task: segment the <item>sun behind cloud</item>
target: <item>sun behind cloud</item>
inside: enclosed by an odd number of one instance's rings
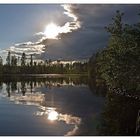
[[[55,25],[57,24],[51,23],[47,25],[45,29],[44,33],[47,38],[53,39],[57,39],[57,37],[60,31],[60,26]]]

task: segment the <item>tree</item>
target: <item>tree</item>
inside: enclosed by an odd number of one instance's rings
[[[4,73],[3,72],[3,60],[1,56],[0,57],[0,74]]]
[[[10,66],[11,64],[11,52],[9,51],[6,59],[7,65]]]
[[[26,64],[26,54],[24,53],[22,53],[21,62],[21,66],[25,66]]]
[[[17,66],[17,59],[15,55],[11,57],[11,66]]]
[[[111,33],[112,36],[120,37],[122,35],[123,31],[122,16],[125,14],[120,12],[121,11],[116,11],[116,16],[111,19],[113,19],[113,23],[111,25],[110,23],[108,27],[106,27],[104,28],[108,31],[107,32]]]
[[[3,60],[1,56],[0,57],[0,66],[3,66]]]
[[[31,53],[30,64],[31,68],[33,65],[33,58]]]
[[[105,49],[98,55],[97,60],[97,69],[101,76],[106,82],[107,85],[109,89],[117,93],[131,93],[131,95],[134,91],[136,93],[139,89],[139,84],[138,84],[140,72],[139,73],[140,61],[140,55],[139,57],[140,51],[140,42],[138,38],[140,37],[140,30],[139,23],[135,25],[124,25],[122,22],[122,18],[123,14],[118,11],[117,12],[115,18],[113,18],[113,23],[109,25],[106,29],[110,34],[110,38],[109,40],[108,47]]]

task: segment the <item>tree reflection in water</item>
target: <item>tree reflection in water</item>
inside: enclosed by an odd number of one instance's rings
[[[136,133],[136,128],[137,128],[136,124],[137,120],[138,112],[140,108],[140,101],[135,99],[130,98],[125,96],[119,95],[108,94],[106,103],[105,108],[102,114],[102,124],[99,129],[99,135],[122,135],[120,136],[127,135],[140,135],[140,133],[137,131]]]
[[[79,117],[74,116],[70,114],[65,113],[61,113],[55,108],[54,99],[54,94],[53,92],[49,92],[49,95],[52,97],[49,99],[50,105],[50,107],[46,105],[45,101],[46,102],[48,102],[48,101],[45,94],[40,92],[35,89],[38,89],[44,87],[48,88],[50,91],[52,87],[55,87],[60,88],[64,86],[77,86],[86,85],[87,81],[86,80],[81,78],[81,79],[73,77],[72,79],[71,77],[65,78],[51,78],[47,79],[41,78],[36,79],[32,78],[26,79],[17,79],[14,77],[15,78],[12,82],[10,78],[9,80],[8,78],[3,81],[2,88],[4,84],[5,85],[8,96],[10,100],[16,104],[33,105],[39,107],[41,110],[35,113],[36,116],[45,116],[48,121],[52,122],[52,123],[56,121],[59,122],[63,122],[69,125],[73,126],[73,130],[72,128],[71,131],[67,132],[66,135],[72,135],[76,132],[81,121],[81,118]],[[83,79],[83,83],[82,81]]]
[[[25,81],[21,81],[21,91],[23,96],[25,96],[26,90],[26,88]]]
[[[48,121],[52,122],[65,122],[66,124],[73,125],[73,129],[66,134],[67,135],[114,135],[140,135],[139,128],[140,123],[138,113],[140,109],[140,101],[132,98],[121,95],[116,95],[106,92],[106,87],[99,88],[97,84],[95,84],[94,80],[83,77],[78,78],[74,77],[45,78],[27,77],[29,78],[23,77],[15,77],[11,79],[9,78],[0,79],[0,89],[2,90],[4,84],[6,89],[9,99],[17,104],[35,105],[39,107],[40,111],[36,112],[35,115],[40,116],[44,116]],[[84,107],[88,110],[84,111],[91,114],[84,114],[82,119],[74,114],[70,114],[70,109],[76,109],[75,106],[70,108],[69,104],[64,103],[64,105],[67,105],[67,110],[58,109],[61,105],[64,100],[63,99],[58,102],[58,104],[53,102],[57,102],[57,94],[54,94],[52,89],[55,87],[60,88],[64,86],[74,87],[79,86],[80,88],[83,86],[87,86],[87,83],[94,96],[95,97],[103,97],[103,100],[107,100],[106,101],[104,108],[99,108],[99,101],[92,103],[89,98],[83,103],[88,104],[88,108]],[[69,95],[68,93],[64,99],[68,99],[66,98],[73,99],[80,96],[75,96],[72,98],[68,97]],[[39,92],[41,88],[45,88],[45,92]],[[49,94],[46,94],[46,89],[49,90]],[[95,110],[98,107],[101,112]],[[63,97],[64,93],[60,96]],[[91,106],[96,104],[97,106]],[[56,96],[54,100],[54,95]],[[73,105],[78,105],[77,103]],[[70,95],[72,96],[75,94]],[[84,97],[85,99],[85,94]]]
[[[6,90],[9,98],[10,96],[10,82],[7,82],[6,85]]]

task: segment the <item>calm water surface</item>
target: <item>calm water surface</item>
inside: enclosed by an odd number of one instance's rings
[[[87,77],[49,77],[44,78],[30,77],[11,78],[1,78],[0,87],[0,135],[20,135],[24,136],[29,135],[61,136],[66,135],[138,135],[138,130],[136,132],[138,112],[139,110],[139,100],[130,100],[125,97],[115,96],[108,96],[101,91],[97,93],[94,85],[89,81]],[[113,103],[110,99],[114,99]],[[123,111],[120,107],[124,107]]]

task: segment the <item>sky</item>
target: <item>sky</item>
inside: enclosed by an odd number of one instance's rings
[[[28,55],[33,54],[35,58],[44,59],[42,60],[50,59],[54,60],[58,59],[67,60],[77,60],[88,59],[91,55],[104,48],[107,47],[108,40],[110,35],[105,31],[104,27],[111,23],[112,23],[112,18],[115,14],[117,9],[124,13],[123,22],[130,24],[139,22],[140,17],[137,15],[140,11],[140,5],[131,5],[133,4],[126,5],[122,5],[116,4],[112,5],[102,4],[62,4],[64,5],[58,4],[0,4],[0,55],[5,59],[6,55],[9,50],[15,55],[20,56],[24,52]]]

